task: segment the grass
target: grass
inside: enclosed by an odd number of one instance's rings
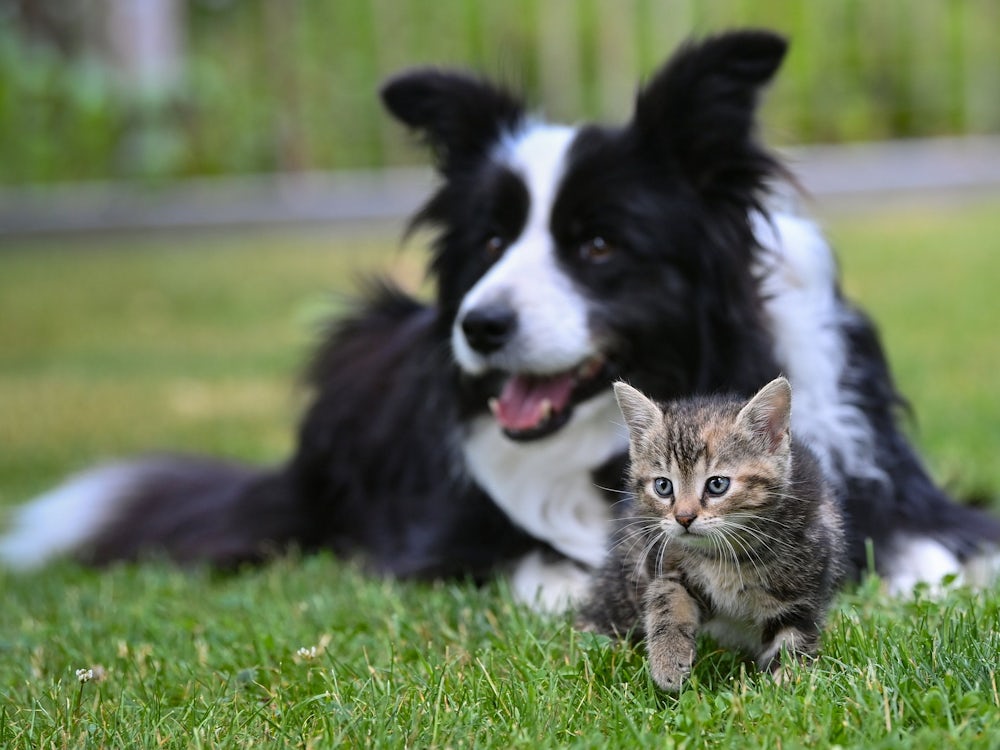
[[[779,687],[706,641],[690,687],[678,698],[659,693],[647,675],[641,650],[573,632],[568,618],[543,618],[515,605],[500,581],[479,590],[467,584],[420,585],[368,579],[349,564],[323,556],[290,557],[231,576],[151,564],[93,571],[65,562],[28,577],[0,572],[0,747],[538,747],[542,746],[996,748],[1000,742],[999,593],[951,589],[941,599],[888,600],[874,578],[840,596],[818,662]],[[291,425],[304,400],[293,380],[324,316],[343,307],[353,269],[391,265],[411,284],[419,283],[419,253],[396,254],[388,241],[313,235],[260,234],[231,236],[179,235],[20,243],[0,254],[0,508],[21,501],[71,470],[109,456],[174,446],[261,461],[279,460],[290,447]],[[961,208],[897,209],[830,222],[829,232],[841,251],[847,289],[879,320],[900,382],[919,416],[917,437],[935,474],[962,492],[996,496],[1000,487],[1000,407],[993,385],[1000,361],[995,325],[1000,307],[991,285],[1000,277],[1000,210],[991,202]],[[81,683],[76,670],[94,670],[94,678]]]
[[[789,684],[777,686],[727,654],[707,649],[680,699],[659,693],[649,678],[640,651],[572,631],[565,619],[544,619],[514,605],[499,583],[481,590],[461,585],[406,585],[369,580],[322,555],[302,561],[292,558],[232,577],[185,573],[152,565],[96,573],[63,565],[7,593],[2,616],[3,702],[0,712],[0,739],[7,747],[372,746],[401,747],[694,746],[775,747],[995,747],[1000,733],[1000,700],[997,695],[998,600],[955,590],[944,600],[888,601],[871,584],[843,598],[831,622],[822,658],[809,670],[797,670]],[[77,669],[94,669],[102,678],[80,683]]]

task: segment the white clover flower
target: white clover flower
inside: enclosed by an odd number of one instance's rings
[[[86,683],[91,681],[100,682],[104,680],[107,674],[105,669],[102,665],[98,664],[88,668],[83,668],[75,670],[75,674],[78,680],[81,684]]]
[[[318,655],[318,651],[316,646],[312,646],[307,648],[305,647],[299,648],[296,653],[299,658],[306,659],[314,659]]]

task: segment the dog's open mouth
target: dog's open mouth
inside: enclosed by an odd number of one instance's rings
[[[532,374],[512,374],[506,380],[498,397],[490,399],[489,404],[491,411],[507,436],[515,440],[531,440],[548,435],[559,429],[569,420],[574,406],[602,389],[610,380],[607,361],[603,356],[597,355],[571,369],[558,373],[544,375]]]

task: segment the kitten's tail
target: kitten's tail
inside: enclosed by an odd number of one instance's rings
[[[165,456],[100,466],[69,478],[66,482],[16,510],[10,529],[0,539],[0,564],[19,570],[35,569],[60,556],[73,556],[96,564],[160,555],[181,563],[204,562],[223,567],[260,558],[303,536],[302,515],[282,471],[264,471],[240,465],[190,457]]]

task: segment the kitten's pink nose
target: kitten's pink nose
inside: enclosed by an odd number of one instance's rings
[[[697,517],[697,514],[692,513],[690,514],[679,514],[675,515],[675,520],[687,530],[693,522]]]

